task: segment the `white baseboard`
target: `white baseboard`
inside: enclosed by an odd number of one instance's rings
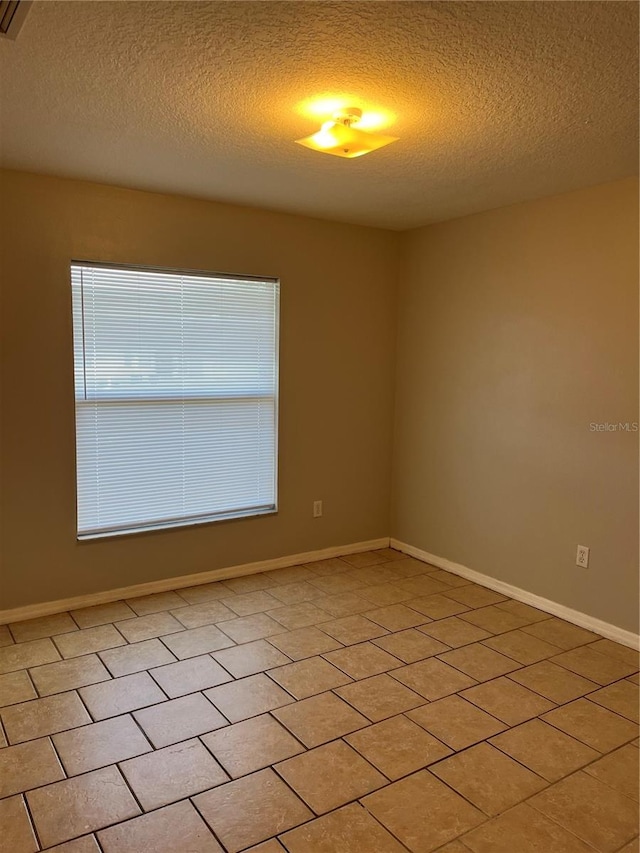
[[[389,547],[389,537],[383,538],[340,546],[334,546],[322,549],[192,574],[175,577],[59,600],[34,604],[0,611],[0,625],[67,611],[104,603],[208,583],[296,565],[371,550]]]
[[[556,616],[607,638],[636,650],[640,649],[640,636],[634,633],[565,606],[479,572],[445,558],[434,555],[391,537],[389,546],[415,558],[457,575]]]

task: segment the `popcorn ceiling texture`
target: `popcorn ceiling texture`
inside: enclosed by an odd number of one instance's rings
[[[403,229],[631,175],[637,170],[637,4],[628,2],[187,2],[35,2],[16,41],[2,40],[2,166],[212,199],[394,229]],[[401,140],[365,158],[349,161],[319,155],[292,143],[317,129],[320,122],[297,111],[304,98],[343,93],[352,104],[389,110],[397,117],[387,130]]]

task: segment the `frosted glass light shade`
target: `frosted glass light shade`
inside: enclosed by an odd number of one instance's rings
[[[341,123],[330,121],[325,123],[317,133],[296,141],[297,143],[313,150],[345,158],[353,158],[358,157],[397,141],[397,137],[387,136],[363,131]]]

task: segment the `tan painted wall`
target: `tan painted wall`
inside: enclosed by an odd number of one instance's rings
[[[2,328],[3,361],[2,440],[2,609],[388,535],[397,254],[398,234],[157,194],[128,191],[99,185],[9,172],[2,175],[1,232],[4,242]],[[281,281],[280,511],[278,515],[77,544],[75,536],[74,414],[69,263],[71,258],[279,276]],[[324,500],[324,518],[312,519],[312,500]]]
[[[400,277],[392,534],[400,540],[630,630],[638,631],[638,432],[590,432],[590,423],[638,422],[638,183],[629,180],[493,211],[403,234],[404,268]],[[574,566],[577,543],[592,547],[588,570]]]

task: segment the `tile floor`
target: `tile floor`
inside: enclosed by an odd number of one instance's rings
[[[13,853],[53,850],[63,853],[381,853],[631,853],[638,850],[638,654],[632,650],[412,558],[384,549],[82,609],[0,628],[0,852]]]

